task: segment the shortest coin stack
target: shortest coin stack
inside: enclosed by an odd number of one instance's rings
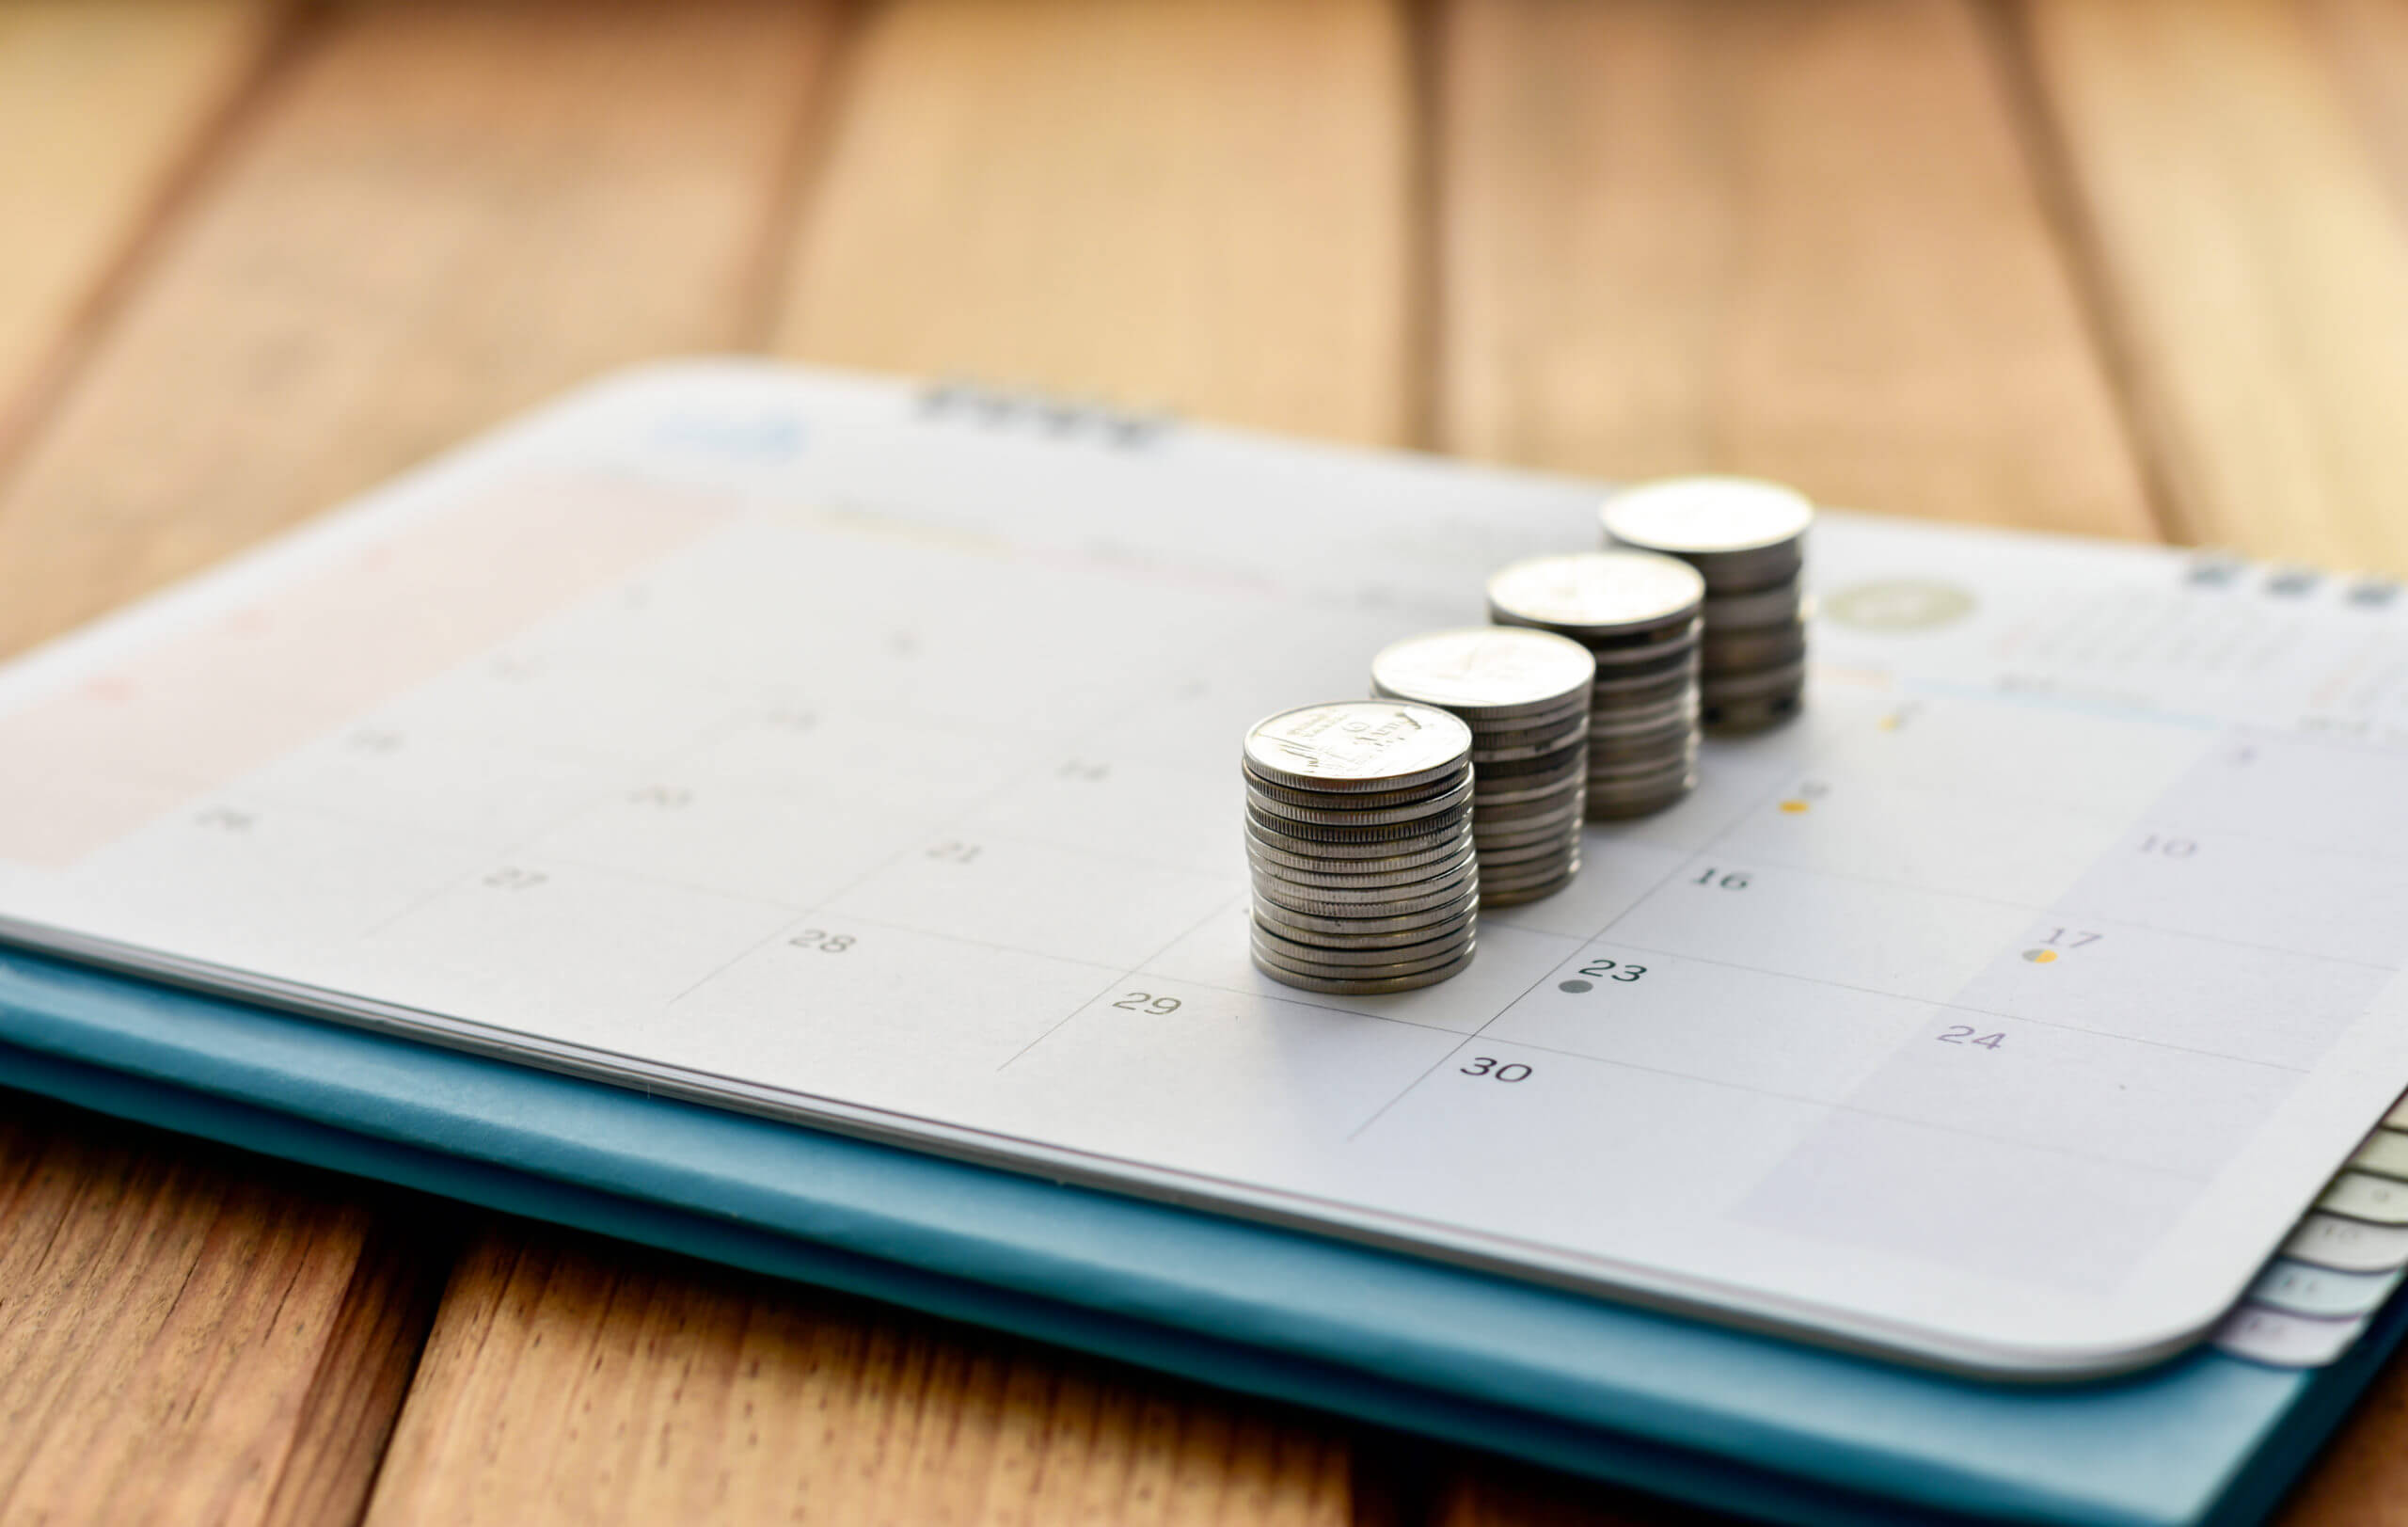
[[[1720,731],[1750,732],[1787,720],[1801,708],[1804,691],[1807,606],[1801,588],[1804,538],[1814,516],[1810,501],[1788,487],[1753,479],[1704,476],[1664,480],[1638,485],[1608,500],[1599,514],[1609,543],[1675,556],[1696,569],[1706,584],[1702,687],[1703,723]]]
[[[1483,907],[1497,907],[1538,899],[1567,885],[1579,869],[1587,784],[1587,742],[1595,661],[1580,644],[1544,630],[1491,626],[1436,632],[1392,644],[1372,659],[1371,678],[1375,694],[1442,707],[1472,729],[1473,819]]]
[[[1481,878],[1472,823],[1472,730],[1446,709],[1387,699],[1337,701],[1277,713],[1255,724],[1244,739],[1244,768],[1248,794],[1246,837],[1253,886],[1252,954],[1257,967],[1282,983],[1316,992],[1350,994],[1397,993],[1433,984],[1460,972],[1473,960]]]
[[[1695,570],[1671,558],[1636,551],[1605,551],[1534,558],[1511,565],[1489,579],[1487,594],[1492,619],[1500,625],[1540,628],[1568,638],[1588,649],[1596,664],[1588,743],[1586,817],[1592,820],[1637,817],[1671,806],[1694,787],[1699,737],[1699,670],[1703,583]]]

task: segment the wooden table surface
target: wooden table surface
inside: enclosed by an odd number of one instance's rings
[[[286,4],[277,0],[0,0],[0,650],[14,650],[214,561],[601,369],[656,355],[732,350],[1034,383],[1278,429],[1620,476],[1720,468],[1791,479],[1823,501],[1891,512],[2228,546],[2264,556],[2408,573],[2408,5],[2386,0],[895,0],[888,4]],[[1450,1527],[1667,1521],[1678,1513],[1594,1487],[981,1332],[305,1170],[0,1092],[0,1522],[553,1523],[592,1521],[1444,1523]],[[2396,1366],[2289,1509],[2304,1523],[2408,1522],[2408,1369]]]

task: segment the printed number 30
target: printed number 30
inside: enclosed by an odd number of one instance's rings
[[[1490,1077],[1500,1082],[1513,1083],[1526,1079],[1531,1073],[1530,1066],[1520,1063],[1500,1063],[1494,1058],[1481,1057],[1473,1058],[1472,1063],[1459,1069],[1462,1074]]]

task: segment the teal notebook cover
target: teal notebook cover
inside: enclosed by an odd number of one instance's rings
[[[18,953],[0,953],[0,1083],[172,1130],[895,1303],[1727,1510],[1789,1522],[2235,1523],[2259,1519],[2290,1485],[2400,1337],[2408,1308],[2396,1298],[2338,1364],[2318,1371],[2279,1371],[2205,1350],[2112,1382],[2021,1387],[1969,1381],[1678,1318],[1354,1244],[959,1163],[439,1049]]]

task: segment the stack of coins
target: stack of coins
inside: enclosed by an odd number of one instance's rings
[[[1640,485],[1608,499],[1599,513],[1609,543],[1675,556],[1698,570],[1706,586],[1703,660],[1703,717],[1705,724],[1729,733],[1761,729],[1795,716],[1803,704],[1807,611],[1801,590],[1804,537],[1814,517],[1808,499],[1778,484],[1735,477],[1690,477]]]
[[[1445,709],[1385,699],[1331,702],[1275,714],[1249,729],[1243,751],[1248,798],[1246,834],[1253,886],[1252,952],[1258,969],[1288,985],[1322,993],[1370,994],[1402,992],[1445,980],[1473,959],[1481,880],[1472,825],[1471,730]]]
[[[1580,644],[1545,631],[1499,626],[1450,630],[1408,639],[1383,649],[1371,661],[1373,693],[1443,708],[1472,730],[1473,824],[1482,906],[1495,907],[1533,900],[1567,885],[1578,870],[1587,784],[1587,744],[1595,661]]]
[[[1586,816],[1591,820],[1641,816],[1675,803],[1694,787],[1700,720],[1700,642],[1704,582],[1683,562],[1641,551],[1605,551],[1537,558],[1511,565],[1489,580],[1487,594],[1492,619],[1501,625],[1541,628],[1569,638],[1588,649],[1596,664],[1588,745]]]

